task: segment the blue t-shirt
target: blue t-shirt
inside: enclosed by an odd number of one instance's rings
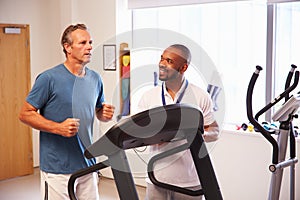
[[[40,74],[37,78],[34,85],[27,98],[27,102],[39,110],[41,115],[50,120],[57,122],[61,122],[69,118],[80,118],[80,124],[79,131],[76,136],[68,138],[56,134],[40,131],[40,169],[45,172],[59,174],[70,174],[80,169],[84,168],[93,164],[94,160],[87,160],[83,154],[84,149],[90,145],[92,141],[93,125],[95,112],[95,108],[101,108],[104,101],[103,85],[99,74],[87,68],[86,68],[86,73],[84,77],[77,77],[68,71],[66,67],[62,64],[59,65]]]

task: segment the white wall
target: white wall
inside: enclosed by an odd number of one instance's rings
[[[86,23],[90,30],[94,40],[94,48],[116,34],[115,21],[116,16],[115,9],[115,0],[87,0],[83,1],[77,0],[0,0],[0,23],[25,24],[29,24],[30,26],[31,81],[33,85],[35,79],[38,74],[46,69],[51,67],[64,61],[64,56],[60,42],[61,35],[66,26],[72,23]],[[38,131],[33,130],[33,144],[34,166],[39,166],[39,138]],[[104,75],[104,83],[109,82],[116,83],[116,72],[110,72],[109,74],[101,71],[102,67],[101,62],[98,69],[102,76]],[[106,84],[105,89],[105,94],[108,100],[112,99],[110,92],[114,88],[112,84]],[[104,124],[102,125],[105,129],[110,125]],[[99,55],[94,55],[94,57],[102,57]]]
[[[267,199],[268,197],[271,173],[268,168],[272,161],[271,145],[267,141],[261,134],[253,132],[233,131],[223,130],[219,139],[214,146],[210,147],[210,153],[211,157],[221,190],[224,199],[236,200],[241,199],[245,200],[262,199]],[[285,168],[282,183],[281,194],[280,199],[289,199],[289,174],[290,168]],[[300,168],[299,163],[296,166],[296,195],[295,199],[300,200],[300,195],[299,187],[300,185]],[[299,137],[296,144],[298,147],[296,154],[299,159],[300,151],[299,147],[300,143]],[[289,157],[289,147],[287,153],[287,157]]]

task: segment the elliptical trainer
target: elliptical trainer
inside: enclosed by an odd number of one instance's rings
[[[262,67],[256,65],[256,69],[252,76],[248,86],[246,103],[247,107],[247,115],[249,120],[258,131],[271,143],[273,150],[272,163],[269,167],[270,172],[271,170],[272,175],[269,192],[268,200],[278,200],[280,196],[281,185],[283,172],[284,168],[290,167],[290,199],[293,200],[295,199],[295,164],[299,161],[296,157],[296,145],[293,127],[292,122],[296,116],[296,112],[300,106],[300,95],[299,93],[294,96],[293,95],[289,95],[291,91],[295,89],[298,83],[299,79],[299,71],[295,71],[297,67],[294,65],[292,65],[287,77],[285,87],[285,91],[283,92],[276,98],[264,107],[253,117],[252,102],[252,98],[254,86]],[[267,130],[259,123],[258,118],[277,103],[285,97],[285,102],[277,112],[273,115],[272,119],[274,122],[278,121],[280,125],[278,130]],[[288,143],[288,136],[290,140],[290,159],[285,160],[286,156],[286,152]],[[290,86],[291,80],[294,74],[295,72],[294,83]],[[275,139],[272,134],[277,135],[277,142]]]

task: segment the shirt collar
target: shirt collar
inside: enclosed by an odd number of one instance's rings
[[[187,80],[184,76],[183,79],[182,84],[178,92],[176,93],[174,101],[175,100],[176,100],[181,93],[185,91],[187,83]],[[170,96],[170,95],[167,90],[165,82],[164,81],[163,88],[164,92],[164,96]]]

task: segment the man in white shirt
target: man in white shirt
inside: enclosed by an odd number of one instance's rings
[[[198,107],[202,111],[205,131],[203,135],[205,142],[210,142],[218,139],[219,128],[217,123],[214,118],[212,100],[207,92],[189,82],[184,76],[184,72],[186,71],[191,60],[191,54],[189,50],[186,46],[179,44],[174,44],[165,49],[161,57],[159,64],[159,79],[163,82],[162,86],[154,87],[143,95],[138,105],[139,111],[146,110],[155,107],[164,105],[180,103],[191,104]],[[158,162],[154,167],[154,174],[158,181],[173,185],[175,185],[189,189],[195,190],[201,187],[193,161],[189,149],[160,160]],[[148,179],[146,198],[148,200],[181,200],[179,199],[189,200],[202,199],[202,196],[191,196],[179,193],[155,186]],[[150,146],[150,151],[154,154],[162,152],[184,143],[184,141],[179,141],[175,142],[169,142]]]

